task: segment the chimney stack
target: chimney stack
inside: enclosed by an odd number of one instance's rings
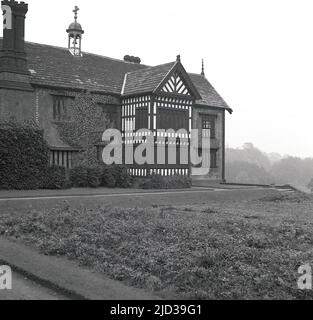
[[[0,53],[0,87],[3,87],[12,89],[31,90],[31,87],[29,83],[29,72],[27,66],[27,58],[25,50],[25,18],[28,11],[28,4],[11,0],[4,0],[0,3],[4,14],[3,29],[3,44]]]
[[[138,57],[127,55],[124,56],[124,61],[127,62],[133,63],[135,64],[139,64],[141,63],[141,59]]]

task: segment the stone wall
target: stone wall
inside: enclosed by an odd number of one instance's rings
[[[0,87],[0,115],[1,119],[10,117],[14,117],[18,120],[35,120],[35,105],[36,107],[35,98],[35,93],[33,92],[22,91],[18,90],[2,89]]]

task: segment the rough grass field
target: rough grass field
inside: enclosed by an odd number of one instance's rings
[[[165,298],[210,299],[313,299],[313,293],[297,290],[298,267],[305,263],[313,263],[313,198],[300,194],[288,194],[282,193],[257,200],[222,202],[212,202],[202,206],[164,207],[155,206],[150,209],[116,209],[108,207],[96,209],[73,209],[68,204],[43,212],[32,211],[24,215],[2,215],[0,221],[0,236],[12,238],[35,247],[45,254],[65,256],[77,260],[83,265],[93,268],[115,279],[120,280],[129,285],[153,291]]]

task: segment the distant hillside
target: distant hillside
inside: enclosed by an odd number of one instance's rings
[[[270,157],[265,153],[256,148],[252,143],[246,143],[241,149],[237,149],[227,148],[226,151],[226,160],[228,163],[239,162],[247,162],[252,164],[256,164],[257,166],[262,167],[265,169],[270,169],[271,165],[272,162]]]
[[[257,148],[251,143],[247,143],[241,148],[234,149],[232,148],[226,148],[226,177],[228,182],[261,184],[291,184],[295,186],[307,187],[310,182],[313,178],[313,158],[302,159],[288,156],[283,156],[277,153],[267,153],[263,152]]]
[[[285,158],[289,156],[282,156],[281,154],[277,153],[268,153],[266,154],[271,163],[273,164],[280,161]]]

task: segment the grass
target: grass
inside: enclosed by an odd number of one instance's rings
[[[280,195],[268,196],[259,200],[206,203],[198,206],[167,207],[155,206],[150,209],[119,209],[107,207],[92,210],[71,208],[67,203],[57,208],[43,212],[32,211],[24,215],[1,215],[0,226],[0,235],[26,243],[49,255],[65,256],[129,285],[153,291],[166,298],[211,299],[313,299],[313,293],[297,290],[298,266],[307,263],[313,263],[313,200],[309,195],[280,193]]]

